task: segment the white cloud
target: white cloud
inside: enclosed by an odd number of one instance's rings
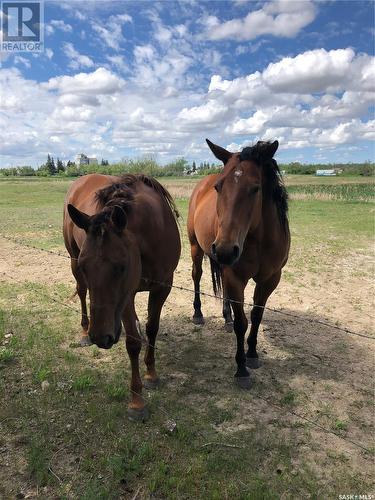
[[[346,75],[349,73],[355,54],[351,48],[327,51],[323,49],[308,51],[293,58],[287,57],[276,63],[271,63],[263,73],[263,78],[267,85],[273,90],[278,92],[303,93],[310,93],[326,91],[330,87],[340,86],[346,79]]]
[[[72,43],[67,42],[63,44],[63,50],[65,54],[70,60],[69,67],[73,69],[78,69],[81,67],[85,68],[89,68],[94,66],[93,60],[89,57],[85,55],[80,54],[74,47]]]
[[[240,119],[234,122],[230,126],[226,127],[225,131],[230,134],[247,134],[245,135],[254,134],[258,134],[262,130],[264,125],[270,118],[268,114],[261,110],[257,110],[252,116],[246,119]]]
[[[58,103],[63,106],[81,106],[83,105],[96,107],[100,106],[100,101],[96,95],[78,94],[61,94],[58,99]]]
[[[192,90],[187,79],[194,77],[188,69],[198,60],[182,40],[178,50],[179,35],[172,29],[173,35],[168,45],[143,45],[134,48],[134,67],[130,58],[128,72],[123,55],[118,54],[106,56],[112,68],[122,68],[129,75],[126,81],[112,70],[103,67],[69,76],[62,75],[41,83],[25,79],[17,68],[0,70],[0,125],[3,132],[1,154],[1,162],[15,162],[17,158],[36,158],[40,163],[48,152],[65,159],[72,159],[78,149],[112,159],[141,154],[157,154],[162,161],[184,155],[199,160],[210,159],[210,155],[203,138],[208,137],[234,151],[259,139],[279,139],[282,151],[310,147],[333,150],[338,145],[349,147],[374,138],[374,122],[368,120],[368,108],[372,105],[374,94],[368,90],[371,79],[373,59],[366,54],[357,55],[350,49],[335,51],[310,51],[291,58],[284,58],[260,71],[234,79],[225,79],[218,59],[218,74],[213,76],[207,91]],[[308,82],[308,76],[301,69],[312,58],[320,68],[321,81],[318,94],[312,91],[317,85],[313,76],[313,84]],[[203,47],[198,57],[202,62],[208,49]],[[17,128],[13,126],[17,116]]]
[[[311,102],[311,93],[340,92],[351,89],[359,91],[373,90],[373,81],[374,63],[374,58],[367,55],[356,56],[351,48],[328,51],[318,49],[300,54],[293,58],[287,57],[276,63],[271,63],[262,73],[258,72],[231,80],[223,80],[220,75],[212,75],[209,87],[209,92],[219,94],[220,98],[232,103],[244,101],[254,105],[260,99],[267,104],[274,102],[278,104],[282,103],[289,104],[294,100],[299,99]]]
[[[51,60],[54,54],[53,50],[50,48],[46,48],[45,50],[45,54],[47,58]]]
[[[97,32],[99,36],[105,43],[109,47],[117,51],[120,50],[121,43],[125,41],[122,32],[122,28],[125,23],[132,23],[132,16],[125,14],[120,15],[112,15],[105,23],[106,28],[97,22],[92,22],[92,26],[93,30]]]
[[[62,20],[51,20],[49,24],[45,26],[46,33],[48,34],[52,34],[54,33],[56,29],[60,30],[65,33],[70,33],[74,30],[73,29],[71,25],[66,23]]]
[[[135,46],[134,52],[135,62],[133,81],[137,86],[149,88],[152,87],[156,88],[163,87],[163,90],[170,93],[170,89],[183,85],[185,75],[188,69],[193,64],[193,59],[177,50],[173,47],[168,48],[167,52],[160,54],[150,45]]]
[[[317,13],[316,8],[312,2],[308,0],[302,1],[288,1],[284,0],[267,3],[259,10],[252,11],[243,19],[234,19],[220,23],[219,19],[214,16],[209,16],[200,20],[206,27],[206,37],[211,40],[221,40],[225,39],[244,40],[251,40],[263,35],[271,35],[279,37],[294,38],[299,32],[299,31],[312,22],[315,18]]]
[[[124,72],[130,71],[125,61],[124,57],[120,55],[110,56],[107,55],[106,57],[109,62],[121,71]]]
[[[145,61],[149,61],[153,59],[156,55],[156,53],[154,49],[151,45],[143,45],[141,46],[136,46],[133,51],[137,64],[139,63],[143,63]]]
[[[52,78],[46,83],[42,85],[49,90],[57,90],[61,93],[82,93],[98,95],[118,93],[122,88],[125,83],[117,76],[105,68],[98,68],[97,70],[91,73],[80,73],[72,77],[70,76],[64,76]]]
[[[211,100],[206,103],[200,106],[189,108],[183,108],[177,117],[183,121],[183,126],[195,125],[216,125],[217,121],[223,119],[228,113],[228,108],[224,105]]]
[[[80,107],[74,106],[75,107],[69,106],[64,106],[60,108],[56,108],[52,116],[52,119],[60,120],[62,119],[71,122],[89,121],[92,118],[94,113],[92,108],[89,108],[85,106],[78,106]]]
[[[161,44],[165,44],[169,43],[172,37],[172,34],[170,30],[161,25],[159,25],[154,35],[155,39]]]
[[[30,68],[31,66],[31,65],[30,61],[26,58],[22,56],[18,55],[17,54],[14,58],[14,63],[17,64],[21,64],[25,66],[26,68]]]

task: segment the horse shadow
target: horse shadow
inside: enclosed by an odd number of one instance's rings
[[[282,384],[294,377],[299,377],[312,382],[335,382],[364,390],[363,382],[372,380],[373,356],[372,346],[373,340],[350,334],[336,328],[334,324],[330,325],[330,320],[314,313],[285,309],[285,315],[268,310],[265,312],[258,338],[258,354],[261,361],[261,368],[249,371],[257,383],[266,384],[272,380]],[[234,333],[229,333],[225,330],[223,318],[217,316],[206,316],[205,324],[199,328],[193,325],[187,317],[181,318],[182,326],[178,328],[175,320],[165,318],[164,329],[168,343],[174,339],[174,360],[167,359],[168,351],[164,356],[166,363],[172,367],[176,365],[180,371],[189,373],[193,377],[207,377],[211,379],[217,375],[217,368],[220,367],[221,377],[234,375],[236,338]]]

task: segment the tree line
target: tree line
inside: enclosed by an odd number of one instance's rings
[[[48,154],[46,163],[35,169],[30,166],[25,166],[6,168],[0,169],[0,176],[32,176],[47,177],[51,176],[68,177],[75,177],[91,173],[100,173],[114,175],[119,175],[125,172],[134,173],[144,173],[156,177],[160,177],[192,175],[198,174],[203,175],[220,172],[222,168],[221,164],[202,162],[198,166],[194,160],[191,165],[185,158],[180,158],[163,166],[159,165],[154,158],[130,159],[115,164],[111,164],[106,160],[102,159],[101,163],[85,165],[77,165],[73,162],[69,161],[65,163],[58,158],[55,161],[53,157]],[[368,161],[361,163],[303,164],[298,162],[294,162],[287,164],[279,164],[280,171],[286,174],[295,174],[314,175],[317,169],[334,169],[344,175],[354,175],[371,176],[375,175],[375,164]]]
[[[46,163],[35,169],[29,166],[13,167],[0,169],[0,176],[30,176],[47,177],[51,176],[70,177],[75,177],[92,173],[100,173],[112,175],[119,175],[125,172],[134,173],[143,173],[157,177],[190,175],[198,172],[203,175],[216,171],[220,171],[220,165],[210,164],[207,162],[202,162],[198,168],[195,161],[190,165],[188,161],[183,158],[180,158],[163,166],[159,165],[154,158],[133,159],[125,160],[119,163],[111,164],[106,160],[102,160],[99,164],[77,165],[73,162],[69,161],[65,163],[58,159],[55,162],[54,158],[48,155]]]

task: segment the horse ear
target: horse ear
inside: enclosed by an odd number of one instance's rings
[[[276,139],[275,141],[267,146],[266,151],[266,156],[269,158],[273,158],[273,157],[277,150],[279,145],[279,143]]]
[[[123,208],[117,205],[113,207],[113,209],[111,217],[111,221],[118,231],[122,231],[126,226],[127,222],[127,217],[125,212]]]
[[[222,161],[225,165],[226,164],[233,154],[225,149],[213,143],[208,139],[206,139],[206,141],[209,147],[213,153],[215,157]]]
[[[85,230],[87,232],[89,228],[90,224],[90,216],[79,210],[71,204],[68,204],[68,208],[67,206],[68,212],[70,217],[74,223],[76,225],[80,228]]]

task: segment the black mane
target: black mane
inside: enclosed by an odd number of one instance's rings
[[[260,165],[265,175],[266,184],[274,202],[276,204],[281,222],[282,222],[284,226],[287,220],[288,206],[288,195],[276,160],[267,156],[266,152],[271,143],[272,142],[258,141],[257,144],[251,147],[245,147],[240,154],[240,161],[253,161]]]
[[[124,174],[119,181],[112,184],[96,192],[96,200],[99,207],[103,209],[103,214],[107,213],[107,210],[114,206],[118,206],[122,208],[126,214],[130,213],[134,198],[134,188],[137,183],[141,182],[156,191],[159,195],[165,199],[176,219],[180,216],[172,198],[168,191],[155,179],[144,174]]]

